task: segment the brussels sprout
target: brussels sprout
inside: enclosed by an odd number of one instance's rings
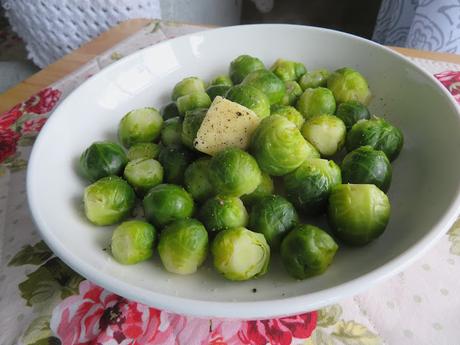
[[[119,262],[126,265],[134,264],[149,259],[153,254],[154,243],[156,234],[156,230],[153,226],[146,222],[138,220],[130,220],[122,223],[113,232],[111,243],[111,252],[115,259]]]
[[[147,159],[156,159],[158,156],[160,151],[160,147],[158,144],[152,143],[138,143],[130,147],[127,153],[128,160],[133,160],[142,158]]]
[[[307,159],[301,166],[289,174],[285,175],[283,179],[287,197],[298,209],[307,214],[318,214],[324,211],[326,207],[327,201],[333,187],[341,183],[341,175],[340,168],[332,161],[321,159]]]
[[[128,159],[122,148],[117,144],[110,142],[95,142],[87,148],[81,155],[79,161],[79,169],[81,174],[90,181],[93,182],[103,177],[111,175],[120,175],[123,171],[124,166],[127,164]]]
[[[158,251],[162,262],[166,270],[173,273],[185,275],[194,273],[202,265],[206,258],[208,249],[208,233],[202,224],[198,221],[194,219],[182,219],[174,222],[167,226],[161,233],[158,246]]]
[[[182,184],[184,176],[184,172],[187,166],[189,165],[193,158],[193,156],[191,152],[185,148],[181,147],[170,147],[161,149],[158,159],[164,169],[165,180],[170,183]]]
[[[332,237],[323,230],[315,226],[309,225],[298,225],[285,237],[281,245],[281,256],[284,267],[291,276],[297,279],[303,279],[324,273],[326,269],[330,266],[337,250],[338,246]]]
[[[233,86],[233,82],[232,81],[228,75],[220,75],[216,77],[210,82],[210,86],[217,85]]]
[[[281,102],[286,92],[286,87],[283,81],[276,76],[275,74],[267,70],[258,70],[253,72],[252,72],[245,77],[242,83],[244,85],[249,85],[254,87],[258,89],[264,93],[268,97],[270,104],[273,104]]]
[[[320,115],[309,119],[306,121],[301,130],[302,135],[317,149],[322,156],[329,157],[335,154],[341,150],[345,142],[346,134],[346,127],[342,120],[333,115]]]
[[[346,155],[341,164],[343,183],[368,184],[373,184],[380,188],[382,191],[386,192],[391,184],[392,172],[392,167],[387,157],[383,151],[375,150],[369,146],[362,146]]]
[[[205,85],[204,81],[197,77],[188,77],[177,83],[173,89],[172,98],[173,101],[176,101],[182,96],[197,92],[205,92]]]
[[[179,116],[180,116],[179,111],[175,102],[171,102],[167,104],[162,108],[161,113],[164,120],[165,120]]]
[[[177,99],[177,105],[179,112],[182,116],[188,111],[200,108],[208,108],[211,104],[211,100],[206,92],[195,92],[182,96]]]
[[[253,192],[261,182],[261,172],[255,159],[249,153],[237,148],[227,148],[217,153],[210,161],[208,174],[209,180],[214,188],[216,194],[233,196],[238,197],[244,194],[248,194]]]
[[[241,196],[241,199],[246,206],[251,206],[257,202],[264,197],[273,194],[274,190],[274,185],[273,181],[269,175],[263,172],[262,171],[261,178],[261,182],[257,187],[252,193]]]
[[[261,118],[263,118],[270,115],[270,103],[268,98],[263,92],[256,88],[251,86],[245,85],[236,85],[229,89],[225,96],[229,100],[238,103],[243,106],[252,110]]]
[[[260,167],[265,172],[274,176],[282,176],[292,171],[302,164],[304,160],[310,157],[319,157],[318,153],[311,144],[304,139],[294,123],[282,116],[276,115],[272,115],[263,119],[253,134],[251,141],[251,151]]]
[[[199,218],[204,224],[207,230],[212,233],[227,229],[238,227],[246,227],[248,220],[248,214],[242,202],[239,198],[230,196],[215,196],[205,202],[201,209]]]
[[[127,216],[134,206],[135,200],[135,193],[128,183],[121,178],[116,176],[109,176],[101,179],[86,187],[84,191],[83,203],[86,217],[93,223],[101,226],[114,224],[120,221]]]
[[[258,58],[246,55],[239,56],[231,62],[229,70],[229,75],[233,83],[233,84],[237,84],[241,83],[246,76],[252,72],[261,69],[265,69],[265,67],[261,60],[258,59]]]
[[[253,207],[250,214],[249,222],[249,226],[254,232],[262,233],[270,246],[272,250],[278,250],[282,239],[298,222],[298,215],[293,205],[282,196],[274,195],[270,195],[259,200]]]
[[[339,103],[355,100],[367,106],[371,98],[371,94],[366,79],[357,71],[348,67],[344,67],[333,72],[329,77],[327,81],[327,87],[331,90],[334,95],[336,102]]]
[[[158,226],[164,226],[171,222],[176,220],[188,218],[193,214],[194,208],[194,203],[192,198],[189,193],[179,186],[170,184],[160,184],[150,190],[143,200],[144,213],[148,221]]]
[[[126,166],[124,170],[124,177],[133,188],[141,195],[142,195],[150,189],[155,186],[159,184],[163,181],[163,174],[164,176],[163,168],[159,162],[153,159],[145,159],[141,158],[136,160],[130,161]]]
[[[350,245],[363,245],[370,242],[382,234],[388,223],[390,216],[390,203],[386,194],[374,185],[368,184],[343,184],[335,187],[331,193],[329,198],[328,219],[332,229],[337,237],[344,242]]]
[[[286,81],[285,83],[286,91],[284,96],[280,103],[282,105],[295,105],[302,94],[302,90],[299,84],[295,81]]]
[[[390,161],[392,161],[397,158],[402,148],[404,140],[402,132],[396,127],[392,125],[383,119],[374,117],[369,120],[364,120],[360,121],[354,125],[349,132],[346,139],[346,147],[349,152],[359,147],[368,145],[374,148],[374,149],[383,151],[387,156]]]
[[[274,74],[278,76],[281,80],[286,81],[292,80],[293,81],[297,80],[308,71],[302,63],[281,59],[277,59],[273,65],[270,69]]]
[[[164,146],[169,147],[177,147],[182,145],[182,119],[179,117],[174,117],[164,121],[163,126],[161,132],[161,142]]]
[[[232,86],[224,85],[210,85],[206,90],[206,91],[212,102],[216,96],[221,96],[223,97]]]
[[[364,105],[357,101],[348,101],[339,104],[337,108],[336,115],[338,117],[345,123],[347,130],[350,130],[353,125],[357,122],[361,120],[365,120],[370,118],[370,114],[368,109]]]
[[[151,142],[156,140],[160,133],[163,121],[163,119],[158,111],[154,108],[141,108],[129,112],[122,118],[119,124],[118,131],[119,140],[125,147],[129,147],[136,143]]]
[[[298,129],[301,129],[305,121],[304,117],[293,107],[292,106],[278,105],[273,105],[271,108],[271,115],[278,115],[286,117],[287,119],[295,124]]]
[[[300,97],[297,102],[296,107],[303,116],[307,119],[316,116],[324,114],[334,114],[336,107],[336,103],[334,97],[332,93],[329,89],[321,87],[311,88],[305,90]]]
[[[327,84],[327,80],[330,74],[330,72],[326,69],[320,69],[312,71],[306,73],[300,78],[299,83],[302,90],[305,90],[309,88],[326,87]]]
[[[182,125],[182,130],[181,137],[182,143],[191,149],[194,149],[194,141],[196,137],[198,131],[206,115],[207,109],[200,108],[200,109],[191,110],[186,112]]]
[[[186,169],[184,175],[184,184],[186,189],[192,196],[196,200],[201,202],[209,198],[214,194],[212,186],[209,181],[208,175],[210,160],[209,158],[202,158],[191,163]]]
[[[260,276],[267,272],[270,258],[270,249],[263,235],[258,233],[253,232],[243,227],[230,229],[224,230],[218,233],[211,246],[211,251],[213,255],[214,268],[226,278],[230,280],[239,281],[246,280]]]

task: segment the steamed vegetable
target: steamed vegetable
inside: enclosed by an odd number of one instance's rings
[[[317,69],[319,70],[310,71],[306,73],[300,78],[299,83],[302,90],[305,90],[309,88],[326,87],[327,83],[327,80],[330,74],[328,70],[326,69]]]
[[[327,86],[332,92],[338,104],[339,103],[350,101],[357,101],[367,106],[371,98],[371,93],[368,86],[367,80],[357,71],[351,68],[345,67],[332,72],[327,81]]]
[[[184,116],[187,111],[189,111],[201,108],[207,108],[211,105],[211,100],[208,94],[204,92],[195,92],[187,94],[178,98],[176,102],[180,115]]]
[[[170,147],[161,149],[158,159],[163,167],[164,171],[164,178],[166,182],[171,183],[178,184],[182,184],[184,177],[184,173],[187,166],[189,165],[193,158],[193,155],[190,151],[183,147]]]
[[[216,232],[237,227],[246,227],[248,220],[248,214],[241,200],[237,197],[225,196],[216,196],[206,201],[206,202],[202,207],[200,211],[200,218],[209,232]]]
[[[321,87],[311,88],[305,90],[300,97],[297,102],[296,107],[301,114],[307,119],[316,116],[324,114],[334,114],[336,107],[336,103],[334,97],[332,93],[329,89]]]
[[[178,116],[170,118],[164,121],[161,131],[161,142],[164,146],[169,147],[177,147],[182,145],[182,118]]]
[[[237,84],[241,83],[246,76],[252,72],[261,69],[265,69],[265,67],[261,60],[258,59],[258,58],[247,55],[241,55],[236,58],[231,62],[229,70],[229,75],[233,83],[233,84]]]
[[[197,77],[187,77],[182,80],[175,85],[173,89],[172,96],[172,101],[177,101],[180,97],[197,92],[205,92],[205,85],[204,81]]]
[[[242,84],[252,86],[261,91],[268,97],[270,104],[274,104],[278,103],[282,100],[284,96],[286,91],[286,87],[283,81],[280,79],[273,73],[267,70],[259,70],[252,72],[245,77]]]
[[[197,133],[200,127],[207,112],[207,109],[200,108],[190,111],[186,111],[184,119],[182,125],[182,131],[181,135],[182,143],[189,148],[192,149],[194,148],[194,142],[196,138]]]
[[[293,122],[300,131],[301,128],[305,121],[304,117],[293,107],[292,106],[278,105],[273,105],[271,108],[271,115],[278,115],[286,117],[289,121]]]
[[[134,110],[127,113],[121,120],[119,124],[118,131],[119,139],[124,146],[128,148],[136,143],[151,142],[155,141],[159,136],[162,127],[163,119],[160,114],[155,108],[147,107]]]
[[[210,159],[208,158],[202,158],[191,163],[186,169],[184,175],[184,184],[185,188],[192,196],[195,201],[201,202],[211,197],[214,193],[213,187],[209,181],[208,175]]]
[[[307,72],[305,66],[301,63],[287,60],[283,59],[277,59],[273,65],[270,70],[282,80],[285,81],[294,81],[299,79],[303,75]]]
[[[317,149],[321,156],[328,157],[332,156],[341,150],[345,142],[346,134],[346,127],[342,120],[333,115],[320,115],[309,119],[306,121],[301,130],[302,135]]]
[[[133,160],[142,158],[147,159],[156,159],[158,156],[160,151],[160,147],[158,144],[152,143],[138,143],[130,147],[127,153],[128,160]]]
[[[274,190],[274,185],[273,181],[270,176],[266,173],[262,172],[261,177],[261,182],[253,192],[245,195],[241,196],[241,199],[246,206],[252,206],[261,199],[266,196],[273,194]]]
[[[142,195],[155,186],[159,184],[163,181],[163,177],[164,173],[163,168],[160,163],[156,160],[152,159],[145,159],[142,158],[130,161],[126,166],[124,170],[124,177],[133,188],[141,195]]]
[[[261,118],[263,118],[270,115],[270,103],[268,98],[263,92],[256,88],[248,85],[236,85],[229,89],[225,96],[229,100],[237,103],[253,111]]]
[[[354,124],[361,120],[365,120],[370,118],[370,114],[368,110],[365,105],[357,101],[351,101],[343,102],[337,107],[336,116],[338,117],[345,123],[347,130],[350,130]]]

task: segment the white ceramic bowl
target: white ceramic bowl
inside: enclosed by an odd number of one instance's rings
[[[395,273],[420,255],[443,234],[454,219],[459,205],[460,169],[460,117],[455,104],[445,89],[432,77],[403,57],[375,43],[343,33],[318,28],[288,25],[255,25],[224,28],[184,36],[144,49],[117,62],[86,81],[62,102],[41,132],[34,146],[28,169],[28,197],[33,216],[43,238],[56,254],[75,270],[92,281],[122,296],[174,312],[199,316],[243,318],[265,318],[312,310],[358,292]],[[195,75],[208,80],[217,74],[225,73],[231,60],[244,52],[259,57],[269,66],[279,57],[302,61],[310,69],[324,67],[332,70],[344,66],[356,68],[365,75],[375,96],[370,107],[373,113],[386,117],[405,133],[405,146],[400,156],[394,163],[393,181],[389,194],[392,206],[391,220],[385,233],[370,245],[355,249],[341,247],[332,265],[324,275],[298,282],[287,275],[275,256],[269,274],[259,279],[243,282],[226,281],[213,271],[209,262],[194,275],[182,276],[166,273],[158,258],[133,266],[124,266],[117,263],[102,249],[108,245],[113,227],[99,228],[87,223],[81,210],[82,191],[86,183],[76,174],[76,162],[81,152],[94,141],[104,139],[116,140],[117,125],[123,114],[134,108],[145,106],[159,107],[167,102],[174,84],[186,76]]]

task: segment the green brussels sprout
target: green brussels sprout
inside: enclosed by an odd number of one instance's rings
[[[295,105],[302,94],[303,92],[299,84],[295,81],[285,81],[285,83],[286,91],[284,96],[280,103],[282,105]]]
[[[208,247],[208,233],[202,224],[198,221],[194,219],[182,219],[174,222],[167,226],[161,233],[158,246],[158,251],[161,260],[166,270],[173,273],[185,275],[195,273],[205,260],[207,255]]]
[[[129,112],[122,118],[119,124],[118,131],[119,140],[124,146],[128,148],[134,144],[139,143],[156,141],[160,133],[163,121],[163,119],[158,111],[154,108],[140,108]]]
[[[184,175],[184,184],[186,189],[192,196],[196,200],[201,202],[211,197],[214,193],[212,186],[209,181],[208,175],[210,160],[209,158],[201,158],[191,163],[186,169]]]
[[[298,223],[298,216],[296,210],[292,204],[282,196],[276,195],[270,195],[259,200],[253,207],[250,214],[249,223],[249,228],[258,233],[262,233],[270,246],[272,250],[278,250],[283,237]]]
[[[122,223],[114,230],[111,242],[111,252],[114,257],[119,263],[127,265],[135,264],[148,259],[153,255],[153,251],[156,232],[155,228],[150,224],[146,222],[138,220],[130,220]]]
[[[346,147],[349,152],[359,147],[368,145],[374,148],[374,149],[383,151],[387,156],[390,161],[392,161],[397,158],[402,148],[404,140],[402,132],[396,127],[392,125],[383,119],[374,117],[369,120],[363,120],[356,123],[349,132],[346,139]]]
[[[143,202],[144,212],[147,220],[157,226],[163,226],[176,220],[190,218],[194,211],[194,203],[192,198],[189,193],[179,186],[170,184],[160,184],[151,189],[148,194],[144,197]]]
[[[216,76],[210,83],[210,86],[217,85],[233,86],[233,82],[232,81],[228,75],[218,75],[220,76]]]
[[[261,69],[265,69],[263,62],[257,58],[247,55],[241,55],[232,61],[229,68],[229,75],[233,83],[233,84],[237,84],[241,83],[246,76],[252,72]]]
[[[128,162],[124,170],[124,177],[133,188],[141,195],[145,193],[150,189],[159,184],[162,183],[164,173],[163,168],[157,160],[140,158],[140,159],[135,160]]]
[[[369,146],[362,146],[351,152],[346,155],[342,162],[341,168],[342,170],[342,178],[344,183],[365,184],[373,184],[380,188],[382,191],[386,192],[391,184],[392,172],[391,164],[383,151],[376,150]]]
[[[301,129],[305,121],[304,117],[293,107],[292,106],[280,105],[273,105],[271,108],[271,115],[278,115],[286,117],[289,121],[293,122],[299,130]]]
[[[347,102],[352,100],[357,101],[365,105],[369,104],[371,97],[371,93],[368,86],[367,80],[357,71],[351,68],[345,67],[337,70],[328,77],[327,86],[332,92],[337,103]]]
[[[282,80],[285,81],[294,81],[299,79],[303,75],[307,72],[306,68],[305,68],[304,64],[297,62],[281,59],[277,59],[273,65],[270,70]]]
[[[200,211],[200,219],[204,224],[206,228],[209,232],[216,232],[227,229],[238,227],[246,227],[248,220],[248,214],[242,202],[239,198],[230,196],[215,196],[205,202]]]
[[[329,157],[335,154],[341,150],[345,142],[346,136],[346,127],[341,119],[333,115],[324,115],[316,116],[307,120],[303,126],[301,132],[305,139],[309,141],[319,152],[322,156]]]
[[[264,93],[269,99],[270,105],[281,102],[286,92],[286,87],[283,81],[277,77],[274,73],[267,70],[258,70],[252,72],[245,77],[242,84],[252,86],[258,89]]]
[[[272,195],[274,191],[274,185],[273,181],[270,176],[266,173],[262,172],[261,175],[261,182],[257,187],[252,193],[241,196],[241,200],[242,200],[245,206],[252,206],[261,199],[266,196]]]
[[[84,206],[84,211],[87,218],[94,224],[102,226],[115,224],[119,222],[128,215],[134,206],[135,200],[135,195],[134,191],[128,183],[120,177],[114,176],[109,176],[100,179],[85,188],[83,200]]]
[[[183,125],[181,117],[177,116],[164,121],[163,126],[161,130],[161,142],[164,146],[169,147],[177,147],[182,145],[182,127]]]
[[[219,96],[224,97],[227,92],[232,86],[224,85],[210,85],[206,90],[206,92],[212,101],[213,101],[215,97]]]
[[[197,92],[205,92],[205,85],[204,81],[197,77],[187,77],[182,80],[174,86],[172,96],[172,101],[176,101],[182,96]]]
[[[185,112],[184,120],[182,124],[182,128],[181,139],[183,144],[189,148],[194,150],[194,146],[193,144],[197,133],[207,113],[207,109],[200,108]]]
[[[206,92],[195,92],[182,96],[177,99],[177,105],[179,112],[182,116],[188,111],[200,108],[208,108],[211,104],[211,100]]]
[[[270,249],[263,235],[249,230],[243,227],[238,227],[219,232],[212,243],[211,248],[214,266],[218,272],[222,274],[227,279],[237,281],[246,280],[264,275],[268,270],[268,266],[270,258]]]
[[[156,159],[158,156],[160,151],[160,147],[158,144],[152,143],[137,143],[139,144],[135,144],[128,149],[127,156],[128,160],[133,160],[142,158],[147,159]]]
[[[297,279],[304,279],[324,273],[331,263],[338,249],[338,246],[332,237],[325,231],[313,225],[298,225],[285,237],[281,245],[281,257],[284,267],[291,276]]]
[[[304,160],[311,157],[319,157],[319,154],[313,146],[304,139],[294,123],[290,121],[285,117],[277,115],[272,115],[263,119],[252,135],[251,144],[251,151],[260,167],[262,171],[274,176],[282,176],[292,171],[301,165]]]
[[[331,190],[337,185],[341,184],[341,172],[339,167],[332,160],[318,159],[307,159],[301,166],[289,174],[285,175],[283,179],[287,197],[296,207],[304,213],[313,215],[321,213],[325,210]]]
[[[179,111],[175,102],[170,102],[163,107],[161,111],[161,114],[164,120],[168,120],[168,119],[176,117],[181,115],[180,114]]]
[[[329,222],[334,233],[338,238],[347,244],[352,245],[363,245],[372,241],[383,233],[388,223],[390,216],[390,203],[386,194],[373,184],[343,184],[335,187],[332,191],[329,198],[328,217]]]
[[[326,87],[327,83],[327,80],[330,74],[330,72],[326,69],[316,69],[318,70],[311,71],[306,73],[300,78],[299,83],[302,90],[305,90],[310,88],[325,87]]]
[[[192,153],[187,149],[182,147],[170,147],[161,149],[158,159],[164,169],[165,180],[169,183],[182,184],[184,176],[184,172],[186,168],[190,163],[192,161],[193,157]]]
[[[266,117],[270,115],[270,103],[268,98],[263,92],[256,88],[248,85],[238,85],[231,87],[225,95],[227,99],[240,104],[252,110],[261,118]]]
[[[210,183],[214,188],[216,194],[233,196],[238,197],[244,194],[248,194],[254,191],[261,182],[261,172],[255,159],[248,153],[238,148],[228,148],[219,152],[211,158],[208,174]]]
[[[321,87],[313,88],[306,89],[298,99],[296,107],[303,116],[307,119],[316,116],[324,114],[334,114],[336,109],[336,103],[334,97],[332,93],[329,89]]]
[[[370,113],[366,106],[361,103],[357,101],[353,101],[344,102],[339,104],[337,108],[336,115],[338,117],[345,123],[347,130],[350,130],[353,125],[357,122],[361,120],[365,120],[370,118]]]
[[[79,161],[79,169],[81,174],[90,181],[93,182],[103,177],[111,175],[121,175],[124,167],[127,163],[128,159],[123,149],[117,144],[110,142],[95,142],[87,148],[81,155]]]

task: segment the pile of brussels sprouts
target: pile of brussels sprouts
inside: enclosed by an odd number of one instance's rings
[[[266,274],[269,266],[270,252],[278,251],[287,272],[298,280],[323,273],[331,263],[338,248],[336,240],[348,245],[365,245],[381,235],[389,221],[390,205],[386,192],[390,186],[392,174],[391,161],[397,157],[403,145],[403,136],[400,130],[381,118],[371,117],[367,108],[371,95],[366,79],[358,72],[350,68],[342,68],[333,72],[323,69],[308,71],[302,63],[280,59],[269,69],[257,58],[243,54],[232,61],[227,75],[219,75],[208,84],[196,77],[188,77],[177,83],[172,92],[172,102],[163,107],[161,113],[153,108],[136,109],[126,114],[119,123],[118,134],[122,146],[113,142],[94,142],[80,156],[80,172],[91,183],[84,191],[84,209],[87,219],[94,224],[104,226],[120,223],[113,233],[110,250],[114,258],[122,264],[133,264],[150,259],[156,250],[166,271],[180,274],[192,274],[202,265],[210,250],[215,269],[226,278],[232,280],[246,280]],[[254,111],[261,120],[251,138],[248,150],[229,146],[211,157],[194,149],[194,139],[212,101],[218,95]],[[323,213],[327,214],[330,229],[326,231],[304,222]],[[142,201],[143,219],[132,219],[133,210]],[[339,165],[333,161],[344,146],[348,152]]]

